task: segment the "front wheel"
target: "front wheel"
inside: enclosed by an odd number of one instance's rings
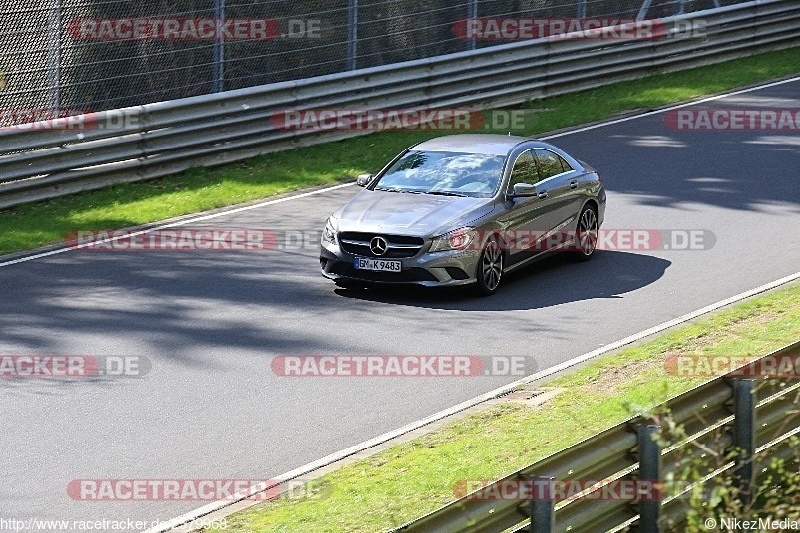
[[[594,208],[590,206],[585,206],[582,210],[579,216],[576,237],[576,241],[577,251],[573,254],[576,260],[581,261],[589,261],[593,256],[597,246],[599,228],[598,217]]]
[[[503,276],[504,268],[504,254],[496,236],[491,236],[487,241],[480,255],[476,273],[477,281],[477,290],[479,295],[486,296],[494,294],[499,288]]]

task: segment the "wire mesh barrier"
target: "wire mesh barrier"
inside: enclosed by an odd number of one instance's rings
[[[443,118],[449,112],[494,110],[535,99],[573,92],[649,75],[708,65],[761,52],[797,46],[797,32],[800,27],[800,4],[793,0],[757,0],[654,20],[603,28],[600,34],[575,32],[482,47],[478,49],[326,75],[95,112],[9,127],[0,126],[0,208],[116,184],[164,176],[193,167],[219,165],[279,150],[311,145],[370,133],[370,128],[362,129],[363,118],[339,120],[339,111],[368,112],[387,110],[387,120],[403,110],[418,112],[419,118],[440,112]],[[231,29],[233,37],[251,32],[262,36],[278,30],[268,22]],[[151,27],[120,26],[120,30],[164,35],[165,28],[150,21]],[[647,29],[643,38],[620,38],[623,26]],[[482,38],[497,36],[489,24],[475,32]],[[217,31],[200,21],[194,31]],[[89,24],[79,31],[101,31]],[[60,108],[67,114],[81,105]],[[332,125],[324,113],[335,116]],[[319,118],[306,123],[304,116]]]
[[[462,0],[308,0],[301,2],[281,0],[35,0],[6,0],[0,8],[0,127],[77,114],[82,111],[101,111],[385,65],[504,44],[510,39],[505,35],[476,37],[460,31],[470,21],[529,19],[528,24],[556,21],[550,32],[566,31],[563,22],[578,19],[603,19],[605,25],[619,19],[651,19],[740,3],[745,0]]]

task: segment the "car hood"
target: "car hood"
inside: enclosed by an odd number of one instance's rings
[[[338,220],[338,231],[357,231],[381,233],[391,233],[424,237],[438,235],[464,226],[484,216],[492,210],[494,201],[490,198],[461,197],[365,190],[357,195],[334,215]]]

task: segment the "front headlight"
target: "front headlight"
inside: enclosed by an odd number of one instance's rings
[[[462,228],[434,238],[429,252],[449,251],[454,250],[463,250],[468,248],[476,239],[477,233],[473,228]]]
[[[336,230],[334,225],[335,219],[331,216],[327,221],[322,234],[322,239],[323,243],[336,244]]]

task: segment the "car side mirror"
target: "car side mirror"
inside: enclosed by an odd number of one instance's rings
[[[365,187],[369,184],[373,177],[373,174],[369,173],[364,173],[357,176],[356,183],[358,186]]]
[[[534,196],[537,194],[535,185],[524,183],[516,183],[513,188],[513,193],[512,197],[529,197]]]

